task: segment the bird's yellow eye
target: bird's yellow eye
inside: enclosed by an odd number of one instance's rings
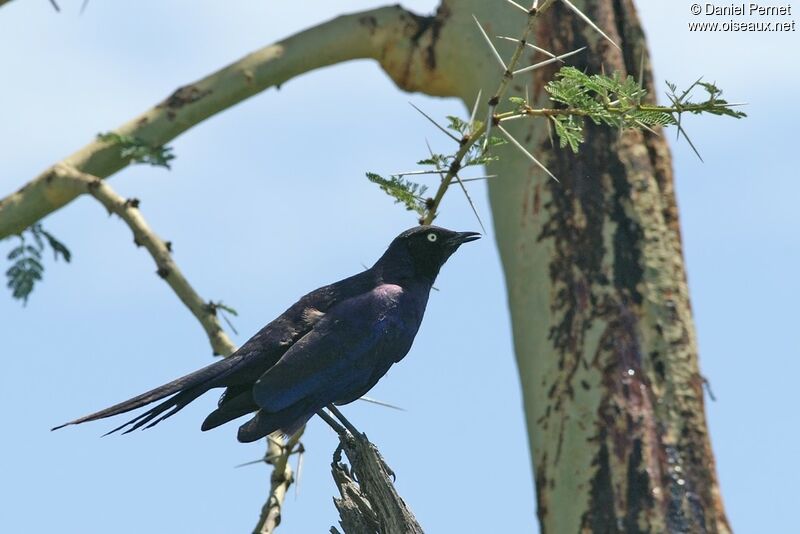
[[[435,233],[428,233],[427,236],[428,241],[433,243],[437,241],[438,237]]]

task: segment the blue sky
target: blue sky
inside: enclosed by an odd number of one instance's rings
[[[25,309],[7,295],[0,299],[5,375],[1,407],[5,427],[0,466],[4,484],[0,532],[38,531],[54,521],[62,532],[210,532],[243,532],[253,526],[269,483],[264,466],[233,467],[261,456],[264,446],[237,444],[234,425],[200,434],[198,424],[217,400],[209,394],[157,429],[123,437],[98,438],[112,426],[104,422],[50,434],[49,427],[136,394],[207,363],[211,355],[201,329],[157,276],[151,258],[131,244],[129,230],[90,199],[80,199],[45,219],[45,226],[71,247],[75,258],[69,266],[48,262],[44,280]],[[684,142],[673,143],[682,226],[703,369],[718,399],[707,407],[726,508],[737,532],[780,532],[790,521],[796,494],[798,423],[793,383],[800,370],[800,349],[796,333],[800,236],[796,204],[800,191],[792,153],[797,150],[793,88],[800,82],[793,52],[800,43],[797,34],[690,34],[689,2],[639,2],[658,77],[686,85],[701,75],[719,83],[731,100],[749,102],[747,120],[691,118],[685,124],[706,161],[701,164]],[[173,171],[131,166],[110,182],[122,195],[140,197],[142,212],[159,234],[174,243],[176,259],[201,295],[236,307],[239,344],[306,291],[354,272],[378,257],[393,236],[414,220],[363,178],[365,171],[387,172],[408,168],[425,154],[425,137],[439,143],[438,135],[406,103],[411,100],[434,116],[464,113],[458,102],[400,93],[373,63],[364,61],[316,71],[247,101],[177,138]],[[57,16],[46,1],[16,1],[0,9],[0,194],[7,194],[57,160],[151,106],[175,89],[261,46],[337,14],[381,5],[367,1],[284,3],[226,2],[90,3],[84,16],[76,15],[80,1],[62,1],[63,13]],[[409,356],[373,390],[373,396],[405,407],[404,413],[355,402],[346,412],[379,446],[398,475],[398,488],[430,532],[484,532],[488,515],[496,532],[535,532],[533,488],[500,266],[491,238],[464,247],[443,269],[422,329]],[[299,496],[289,495],[282,533],[321,532],[335,522],[329,464],[336,437],[317,421],[309,425]],[[439,223],[470,231],[478,226],[462,196],[448,196]],[[483,185],[472,186],[479,212],[490,219]],[[421,13],[431,11],[434,1],[404,2]],[[464,512],[480,501],[480,516]],[[3,257],[12,243],[0,243]]]

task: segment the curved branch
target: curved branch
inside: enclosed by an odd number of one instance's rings
[[[161,146],[202,121],[270,87],[277,87],[296,76],[321,67],[355,59],[371,58],[380,60],[383,66],[398,83],[408,76],[411,53],[418,44],[421,33],[430,24],[428,19],[414,15],[396,5],[339,17],[256,51],[205,78],[179,88],[163,101],[144,113],[116,129],[115,133],[135,137],[152,146]],[[50,180],[57,163],[12,194],[0,200],[0,239],[19,233],[49,213],[72,201],[82,191],[60,181]],[[121,156],[119,146],[114,143],[97,139],[60,162],[81,172],[104,179],[128,165],[131,159]]]
[[[60,187],[76,194],[85,193],[92,195],[111,213],[118,215],[130,228],[134,236],[134,241],[137,246],[144,246],[153,258],[157,266],[157,274],[166,281],[180,299],[197,319],[207,334],[215,355],[228,355],[234,352],[236,348],[219,323],[214,307],[202,299],[185,278],[172,257],[170,243],[159,238],[149,226],[138,210],[139,201],[135,199],[125,199],[119,195],[106,183],[97,177],[71,168],[65,165],[56,165],[47,181],[54,187]]]

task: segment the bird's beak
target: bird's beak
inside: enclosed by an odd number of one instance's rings
[[[481,234],[474,232],[460,232],[455,235],[452,239],[453,245],[458,246],[464,243],[474,241],[481,238]]]

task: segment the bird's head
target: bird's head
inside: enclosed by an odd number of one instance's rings
[[[428,279],[432,282],[436,277],[441,267],[454,252],[464,243],[480,239],[480,234],[475,232],[457,232],[431,225],[424,225],[412,228],[402,233],[393,240],[386,252],[376,265],[382,267],[382,271],[387,275],[393,275],[401,277],[419,277]]]

